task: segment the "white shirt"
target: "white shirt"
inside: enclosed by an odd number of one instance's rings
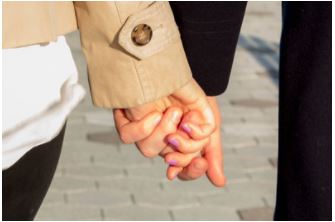
[[[24,154],[34,147],[52,140],[61,130],[65,122],[67,117],[84,96],[85,92],[83,88],[78,82],[78,73],[70,50],[63,35],[56,40],[46,45],[34,45],[25,47],[10,49],[3,49],[2,53],[3,63],[3,105],[2,152],[3,158],[2,169],[8,168],[21,158]]]

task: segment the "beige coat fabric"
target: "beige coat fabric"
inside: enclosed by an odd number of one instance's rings
[[[3,2],[3,48],[11,48],[54,41],[57,36],[66,34],[79,28],[82,46],[88,65],[89,80],[93,102],[97,106],[107,108],[125,108],[132,107],[153,101],[168,95],[180,88],[191,80],[192,76],[181,41],[178,29],[168,2]],[[152,38],[148,44],[141,46],[134,44],[131,38],[131,31],[139,24],[146,24],[152,28]]]

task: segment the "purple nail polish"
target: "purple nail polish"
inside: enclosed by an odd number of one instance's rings
[[[181,126],[182,128],[186,133],[190,133],[191,132],[191,128],[186,124],[184,124]]]
[[[174,147],[172,148],[178,149],[179,143],[176,139],[169,139],[168,142],[170,144]]]
[[[173,166],[177,164],[177,161],[175,160],[169,160],[168,163],[169,165]]]

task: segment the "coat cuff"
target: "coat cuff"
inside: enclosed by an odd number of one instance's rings
[[[96,106],[107,108],[126,108],[133,107],[157,100],[172,93],[186,84],[192,79],[191,71],[183,48],[178,29],[168,2],[156,2],[145,6],[139,9],[138,6],[132,7],[136,3],[126,2],[83,2],[81,3],[75,3],[78,23],[81,35],[82,48],[87,59],[90,85],[93,102]],[[146,24],[150,26],[152,30],[152,38],[148,44],[141,46],[136,46],[132,40],[131,33],[137,24]],[[131,12],[133,7],[136,9]]]

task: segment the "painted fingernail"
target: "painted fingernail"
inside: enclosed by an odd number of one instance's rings
[[[187,133],[189,133],[193,130],[186,124],[184,124],[181,126],[183,130]]]
[[[177,162],[176,160],[170,160],[168,161],[167,161],[169,165],[174,166],[178,163]]]
[[[174,139],[169,139],[168,142],[170,144],[174,147],[172,148],[178,149],[179,145],[179,144],[178,140],[177,140],[173,138]]]

